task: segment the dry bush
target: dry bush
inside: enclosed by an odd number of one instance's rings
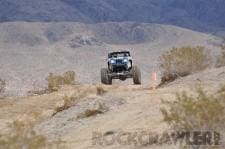
[[[109,111],[109,109],[105,104],[101,103],[99,103],[97,108],[86,109],[84,112],[77,116],[79,117],[76,117],[80,119],[81,118],[86,118],[98,115],[98,114],[102,114],[108,111]]]
[[[3,94],[5,90],[6,82],[4,80],[0,79],[0,95],[2,92]]]
[[[26,123],[18,121],[15,121],[11,124],[9,124],[9,128],[11,129],[12,133],[8,135],[0,135],[0,148],[3,149],[50,149],[61,148],[65,148],[65,142],[60,140],[57,140],[53,142],[47,142],[47,138],[44,135],[38,134],[34,131],[33,126],[34,128],[33,124],[29,123]]]
[[[163,84],[167,82],[170,82],[174,80],[178,77],[180,77],[188,75],[197,71],[200,71],[205,69],[210,66],[211,59],[210,55],[208,51],[206,51],[204,47],[196,46],[198,47],[188,47],[174,48],[171,50],[167,52],[160,57],[160,67],[162,71],[162,77],[161,84]]]
[[[97,93],[96,94],[98,95],[102,95],[106,93],[107,91],[101,86],[96,86]]]
[[[44,89],[40,90],[34,90],[28,91],[28,95],[32,96],[37,95],[41,95],[48,94],[49,93],[49,89]]]
[[[56,107],[54,111],[55,111],[53,115],[51,116],[53,116],[58,113],[62,111],[66,110],[73,106],[75,106],[77,102],[83,98],[88,96],[88,95],[96,93],[96,90],[92,89],[94,90],[90,89],[92,88],[84,89],[77,88],[76,91],[77,92],[75,92],[71,95],[69,96],[65,95],[62,100],[63,100],[63,104],[60,105]]]
[[[51,92],[58,91],[58,89],[59,89],[61,85],[70,84],[76,83],[74,82],[75,80],[75,72],[73,71],[68,71],[66,72],[62,75],[56,75],[52,73],[50,73],[46,80],[48,81],[48,90]]]
[[[214,94],[207,94],[204,90],[200,89],[197,90],[197,95],[189,95],[185,92],[178,94],[176,100],[172,102],[167,102],[168,107],[164,108],[160,108],[164,118],[163,121],[170,125],[172,129],[178,132],[191,132],[195,131],[202,132],[217,132],[221,135],[220,139],[225,139],[221,136],[224,136],[225,128],[224,129],[225,121],[225,84]],[[203,149],[207,148],[209,149],[224,148],[224,145],[214,146],[194,145],[190,144],[188,145],[186,144],[182,147],[187,148],[194,149]],[[219,140],[222,142],[225,140]],[[179,135],[175,137],[179,137]],[[195,142],[198,140],[194,140]]]
[[[164,122],[168,123],[173,128],[176,130],[181,131],[219,131],[224,130],[225,118],[225,86],[222,86],[218,91],[216,94],[209,94],[205,93],[202,89],[197,89],[197,96],[189,95],[188,94],[184,92],[181,94],[177,94],[177,97],[175,101],[171,102],[167,102],[168,106],[168,109],[164,108],[161,109],[164,118]]]
[[[48,143],[47,145],[46,138],[42,135],[37,135],[34,130],[33,132],[32,125],[28,124],[27,125],[21,122],[15,121],[10,126],[10,127],[12,130],[12,134],[11,134],[7,136],[0,136],[0,148],[9,149],[42,149],[47,148]]]
[[[59,86],[63,84],[63,80],[62,76],[56,75],[55,75],[52,73],[50,73],[46,80],[48,81],[48,89],[50,92],[59,91],[57,90],[61,87]]]
[[[216,65],[216,67],[220,67],[225,66],[225,44],[223,45],[221,45],[221,51],[222,49],[221,54],[221,55],[222,56],[218,57]]]
[[[64,96],[63,99],[63,104],[62,105],[55,108],[55,111],[52,116],[56,115],[58,113],[68,109],[72,106],[73,106],[76,100],[76,98],[72,97]]]
[[[218,91],[218,93],[225,93],[225,85],[222,85]]]
[[[94,109],[89,109],[85,110],[84,115],[84,117],[89,117],[94,116],[98,114],[102,114],[109,110],[109,109],[105,104],[99,103],[98,106],[98,108]]]
[[[85,117],[89,117],[94,116],[98,114],[102,114],[104,112],[98,109],[87,109],[84,114],[85,114]]]
[[[32,85],[31,90],[30,90],[27,92],[29,96],[33,96],[38,95],[48,94],[49,92],[48,88],[43,88],[39,85],[37,80],[33,80],[32,83]]]
[[[73,71],[68,71],[63,74],[63,78],[64,84],[73,84],[75,80],[75,72]]]

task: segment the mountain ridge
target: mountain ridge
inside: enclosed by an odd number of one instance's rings
[[[225,10],[223,7],[225,4],[225,0],[218,0],[214,1],[208,0],[191,0],[187,1],[183,0],[145,0],[141,1],[135,0],[130,1],[126,0],[51,0],[47,1],[43,0],[36,1],[22,0],[5,0],[0,2],[0,22],[15,21],[42,22],[50,22],[54,21],[59,22],[63,22],[67,21],[74,22],[93,23],[108,22],[118,22],[129,21],[145,23],[150,23],[169,24],[205,32],[213,32],[224,31],[225,25]]]
[[[0,75],[2,79],[6,80],[7,84],[6,93],[10,95],[23,95],[28,91],[46,87],[46,78],[50,72],[60,74],[69,70],[75,70],[77,81],[83,84],[95,84],[100,82],[100,69],[106,67],[106,56],[109,51],[130,50],[135,61],[135,65],[141,67],[143,83],[150,84],[149,76],[152,71],[156,71],[160,74],[158,66],[160,55],[173,47],[188,46],[188,45],[197,46],[204,46],[212,50],[212,54],[219,55],[219,51],[220,38],[212,35],[198,32],[170,25],[125,22],[119,23],[108,23],[88,24],[68,22],[50,23],[8,22],[0,23],[0,69]],[[132,84],[130,79],[125,82],[117,81],[113,83]]]

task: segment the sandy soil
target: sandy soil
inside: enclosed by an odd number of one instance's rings
[[[225,84],[225,67],[221,67],[223,68],[211,69],[191,75],[187,77],[178,79],[173,82],[155,90],[152,90],[150,86],[119,85],[107,86],[101,86],[106,91],[104,94],[98,95],[96,90],[96,86],[92,85],[63,86],[60,91],[50,94],[34,96],[6,99],[0,99],[0,133],[7,133],[11,131],[7,128],[7,123],[16,120],[35,122],[35,130],[39,133],[43,134],[47,137],[49,141],[54,141],[60,139],[66,142],[66,147],[73,149],[86,149],[91,148],[95,149],[104,148],[114,149],[123,148],[136,149],[143,148],[178,148],[177,146],[159,145],[147,145],[139,144],[123,145],[116,143],[112,145],[93,145],[93,140],[94,132],[97,132],[109,137],[119,134],[122,132],[147,132],[160,134],[163,132],[168,130],[169,128],[166,124],[162,122],[162,116],[160,110],[161,107],[163,107],[162,100],[172,101],[176,98],[175,93],[183,91],[187,91],[189,93],[194,93],[194,87],[201,86],[209,92],[215,92],[221,84]],[[63,104],[65,96],[71,97],[77,96],[73,106],[66,110],[64,110],[55,114],[55,108]],[[99,105],[103,106],[103,110],[99,114],[88,117],[82,116],[86,110],[98,109]]]

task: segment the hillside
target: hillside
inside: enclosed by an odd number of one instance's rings
[[[7,81],[7,86],[6,91],[7,95],[23,95],[29,90],[35,90],[46,86],[46,78],[50,72],[57,73],[62,73],[68,70],[74,70],[77,75],[77,79],[80,83],[91,84],[100,83],[100,69],[106,66],[105,58],[109,51],[130,50],[133,56],[136,66],[137,64],[141,68],[144,84],[150,84],[150,73],[154,71],[158,72],[158,64],[159,56],[164,52],[175,46],[178,47],[184,45],[202,45],[212,50],[212,54],[218,54],[218,46],[220,43],[220,39],[214,36],[193,31],[173,26],[167,25],[140,23],[125,22],[123,23],[105,23],[93,24],[71,23],[66,22],[58,23],[38,23],[16,22],[9,23],[0,23],[0,54],[0,74],[1,78]]]
[[[35,129],[37,132],[46,136],[48,141],[56,141],[60,138],[64,143],[65,147],[71,149],[75,148],[79,149],[88,148],[96,149],[103,148],[112,149],[117,148],[142,149],[157,148],[161,149],[166,148],[179,148],[179,147],[162,143],[162,144],[151,145],[147,144],[127,145],[122,145],[116,144],[105,146],[93,145],[92,134],[94,132],[100,132],[108,136],[120,133],[121,132],[140,132],[145,131],[149,133],[155,133],[161,136],[162,132],[169,130],[169,126],[162,122],[162,116],[159,109],[163,106],[162,99],[165,101],[171,101],[175,99],[175,95],[177,92],[186,91],[189,93],[193,93],[197,85],[201,85],[207,92],[214,93],[219,88],[221,84],[225,82],[225,67],[215,69],[211,69],[179,79],[174,82],[156,90],[151,90],[149,86],[135,86],[131,85],[121,86],[117,85],[109,86],[101,86],[106,92],[103,94],[97,94],[96,85],[84,85],[66,86],[62,87],[60,91],[55,93],[38,96],[23,97],[18,100],[15,98],[0,100],[0,118],[1,122],[0,129],[1,134],[5,134],[11,131],[7,126],[7,123],[14,120],[18,120],[26,123],[31,122],[35,122]],[[72,97],[74,103],[70,108],[56,112],[57,107],[63,106],[65,103],[65,97]],[[97,110],[101,110],[101,113],[86,116],[82,114],[88,110]],[[98,108],[100,104],[102,108]]]
[[[91,23],[108,22],[112,21],[117,22],[131,21],[138,22],[167,24],[179,26],[205,32],[214,32],[224,31],[225,23],[224,14],[225,16],[225,8],[224,10],[225,0],[188,0],[190,1],[182,0],[131,0],[133,1],[127,0],[47,0],[49,1],[41,0],[37,1],[33,0],[5,0],[0,2],[0,22],[13,21],[44,22],[49,22],[53,21],[62,22],[68,21],[75,22]]]

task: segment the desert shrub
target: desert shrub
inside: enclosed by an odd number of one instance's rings
[[[94,108],[87,109],[82,113],[80,113],[77,117],[78,119],[82,118],[86,118],[98,115],[98,114],[102,114],[110,110],[109,109],[104,103],[98,103],[98,107]]]
[[[62,80],[63,80],[61,76],[55,75],[52,73],[50,73],[46,80],[48,81],[48,90],[52,92],[55,91],[57,91],[59,89],[60,85],[64,84],[63,83]]]
[[[98,114],[102,114],[108,111],[109,109],[105,104],[101,103],[99,103],[97,108],[95,109],[88,109],[84,111],[84,117],[90,117],[94,116]]]
[[[48,94],[49,93],[49,89],[42,89],[38,90],[32,90],[27,92],[29,96],[30,94],[30,96],[39,95]]]
[[[63,104],[59,106],[58,105],[55,109],[55,113],[54,111],[53,116],[60,112],[68,109],[72,106],[73,106],[76,100],[76,97],[75,99],[72,95],[72,97],[64,96],[63,99]]]
[[[84,113],[85,117],[89,117],[94,116],[98,114],[102,114],[104,112],[98,109],[87,109]]]
[[[223,136],[225,131],[224,127],[225,121],[225,84],[214,94],[207,94],[204,90],[200,89],[197,90],[197,95],[189,95],[185,92],[177,94],[176,100],[172,102],[166,102],[168,107],[160,108],[163,115],[163,121],[170,125],[173,130],[180,132],[191,132],[195,131],[202,132],[219,132]],[[224,148],[224,146],[211,146],[191,145],[187,145],[186,143],[183,147],[185,148],[202,149],[206,148],[211,149],[220,148]]]
[[[75,72],[73,71],[68,71],[63,74],[63,78],[64,84],[73,84],[75,80]]]
[[[65,142],[60,140],[61,139],[55,140],[57,141],[48,142],[46,137],[45,136],[41,134],[37,134],[34,130],[34,125],[30,123],[26,123],[19,121],[14,121],[13,123],[9,124],[9,127],[11,131],[11,133],[7,135],[0,135],[0,148],[3,149],[50,149],[61,148],[65,148]]]
[[[46,139],[43,135],[39,135],[32,129],[32,125],[28,124],[25,124],[21,122],[16,121],[9,125],[12,130],[12,134],[8,135],[0,136],[0,148],[9,149],[43,149],[47,147],[47,144]]]
[[[188,47],[174,48],[171,50],[167,52],[160,57],[160,67],[162,71],[162,77],[161,84],[175,80],[178,77],[180,77],[188,75],[194,72],[203,70],[210,66],[210,59],[211,61],[210,55],[208,51],[206,51],[204,47],[196,46],[198,47]]]
[[[83,98],[87,97],[87,96],[92,94],[96,94],[96,90],[93,88],[94,89],[90,88],[85,89],[83,88],[76,88],[76,92],[75,92],[72,94],[68,96],[69,95],[64,95],[64,97],[62,99],[63,103],[57,106],[56,107],[54,110],[55,111],[52,116],[53,116],[58,113],[62,111],[66,110],[73,106],[75,106],[77,102]]]
[[[106,93],[107,91],[101,86],[96,86],[97,93],[96,94],[98,95],[102,95]]]
[[[57,91],[60,87],[61,85],[68,84],[73,84],[75,80],[75,72],[73,71],[68,71],[66,72],[62,75],[56,75],[52,73],[50,73],[46,80],[48,81],[48,90],[51,92]]]
[[[6,82],[4,80],[0,79],[0,94],[4,92],[5,90]]]
[[[225,44],[223,45],[221,45],[221,56],[219,56],[217,60],[216,67],[220,67],[225,66]]]
[[[168,106],[168,108],[162,108],[161,111],[163,115],[164,119],[164,122],[168,123],[173,128],[176,130],[185,131],[192,131],[196,130],[207,131],[220,131],[224,129],[225,117],[225,86],[222,86],[218,91],[216,94],[207,94],[204,90],[200,89],[197,89],[197,95],[189,95],[185,92],[178,94],[176,100],[172,102],[167,102]]]
[[[47,88],[43,88],[38,84],[40,83],[36,80],[34,80],[33,79],[31,89],[27,91],[29,92],[27,92],[29,96],[33,96],[38,95],[48,94],[49,92],[48,88],[46,87]]]

